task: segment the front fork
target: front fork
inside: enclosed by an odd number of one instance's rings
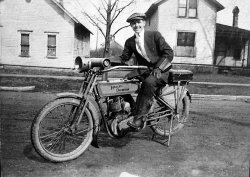
[[[82,119],[84,113],[88,105],[91,94],[92,95],[94,87],[95,87],[96,79],[97,81],[97,76],[94,74],[89,73],[85,80],[84,81],[82,85],[80,90],[80,94],[84,93],[83,94],[82,99],[81,99],[79,107],[75,108],[74,107],[71,111],[70,120],[72,119],[73,120],[70,126],[70,132],[74,133],[77,130],[78,126]],[[73,114],[73,113],[75,109],[77,109],[75,114]],[[72,117],[73,116],[73,119]]]

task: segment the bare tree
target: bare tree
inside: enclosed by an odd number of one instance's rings
[[[129,26],[130,25],[126,25],[122,26],[116,30],[111,35],[111,29],[114,22],[123,11],[128,7],[136,1],[134,0],[130,0],[125,4],[121,5],[121,0],[100,0],[100,6],[96,6],[93,2],[92,4],[98,12],[98,16],[92,16],[85,12],[83,12],[84,14],[93,25],[97,27],[105,39],[105,43],[104,48],[103,57],[109,57],[110,55],[110,43],[112,38],[121,30]]]

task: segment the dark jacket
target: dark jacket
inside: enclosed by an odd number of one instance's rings
[[[121,56],[120,57],[122,62],[126,62],[127,61],[131,58],[132,54],[134,54],[137,60],[138,65],[141,65],[150,66],[154,68],[159,67],[161,63],[165,60],[169,61],[170,63],[173,59],[173,51],[159,32],[155,31],[145,31],[144,36],[144,45],[147,55],[151,61],[150,63],[139,54],[136,49],[135,36],[135,35],[126,40],[123,52]]]

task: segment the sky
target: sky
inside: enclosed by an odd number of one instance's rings
[[[236,5],[238,7],[240,11],[239,14],[239,19],[238,24],[239,28],[250,30],[250,11],[249,13],[250,5],[250,0],[217,0],[220,4],[224,6],[224,9],[218,12],[217,15],[217,23],[219,23],[227,25],[232,26],[232,22],[233,16],[232,11]],[[141,12],[145,13],[150,6],[153,2],[158,1],[156,0],[136,0],[136,3],[125,10],[118,18],[116,22],[113,26],[114,29],[118,29],[120,27],[124,25],[127,25],[126,21],[127,17],[133,13],[134,12]],[[116,37],[116,41],[123,46],[125,42],[126,39],[130,37],[133,33],[132,29],[129,27],[124,29],[117,33]],[[97,30],[94,26],[91,31],[95,34],[91,36],[91,49],[95,49],[97,44],[98,47],[99,46],[103,43],[104,39],[100,33],[99,31],[97,35]],[[95,10],[89,0],[77,0],[82,7],[82,9],[88,12],[94,14]],[[97,4],[101,2],[101,0],[92,0],[93,3]],[[122,0],[120,1],[125,3],[129,1],[130,0]]]

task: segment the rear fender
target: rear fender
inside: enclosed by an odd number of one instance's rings
[[[97,134],[100,129],[100,122],[101,116],[99,108],[97,104],[94,99],[94,98],[91,97],[89,100],[89,103],[87,108],[88,108],[92,116],[92,117],[94,124],[94,135]],[[82,96],[83,95],[74,93],[66,92],[64,93],[60,93],[56,94],[57,98],[55,99],[64,98],[74,98],[79,100],[79,102],[82,97]]]

